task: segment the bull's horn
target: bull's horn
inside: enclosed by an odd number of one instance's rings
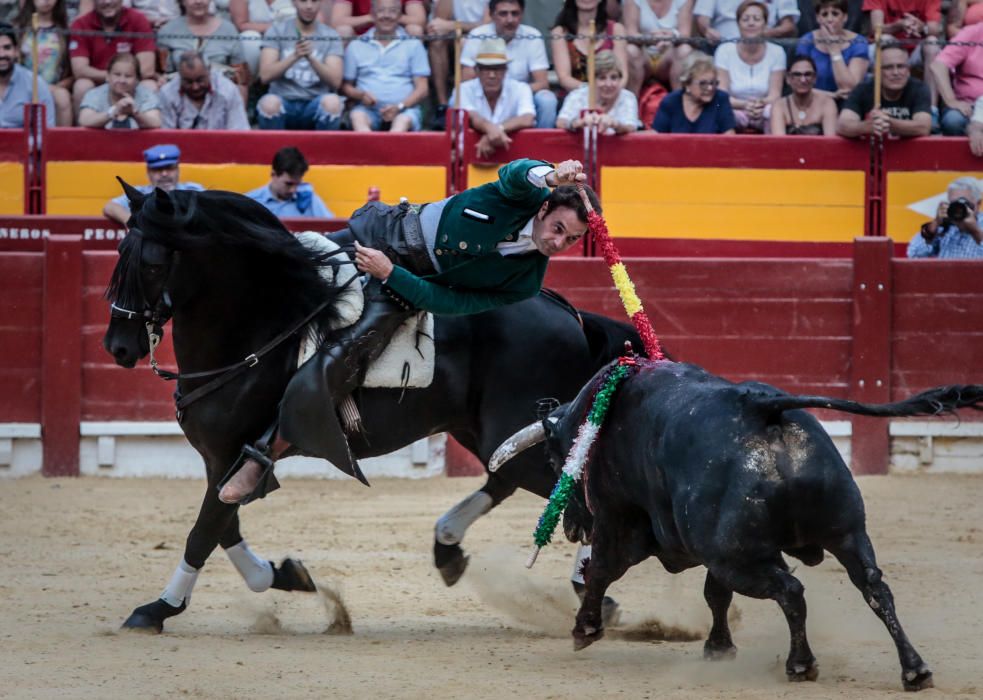
[[[526,449],[545,440],[546,436],[545,429],[541,422],[537,421],[525,427],[507,439],[496,449],[489,462],[488,468],[490,472],[495,472],[505,463]]]

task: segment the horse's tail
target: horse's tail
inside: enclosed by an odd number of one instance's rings
[[[968,408],[983,411],[983,385],[948,385],[927,390],[903,401],[883,404],[871,404],[820,396],[794,395],[777,392],[752,392],[748,395],[755,406],[768,412],[778,413],[789,410],[807,408],[825,408],[859,415],[879,417],[934,416],[954,413],[957,409]]]

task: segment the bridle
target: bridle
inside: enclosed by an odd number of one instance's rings
[[[146,301],[144,311],[136,311],[124,308],[114,302],[110,304],[111,319],[132,320],[136,318],[143,319],[148,338],[150,365],[155,374],[166,379],[176,379],[181,377],[160,368],[154,354],[163,337],[163,327],[172,316],[172,308],[170,294],[165,287],[157,304],[152,306]]]

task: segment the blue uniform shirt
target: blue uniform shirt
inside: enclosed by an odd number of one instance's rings
[[[197,183],[191,182],[179,182],[175,188],[176,190],[199,191],[204,191],[204,187]],[[126,195],[124,194],[112,199],[112,201],[129,210],[129,201]],[[141,185],[134,187],[140,192],[145,195],[151,194],[154,190],[154,186],[148,185]]]
[[[15,65],[7,91],[0,102],[0,128],[24,128],[24,106],[30,103],[32,98],[32,75],[30,71],[19,65]],[[38,85],[38,91],[39,101],[46,106],[46,123],[49,128],[55,127],[55,108],[52,96],[47,83],[39,76]]]
[[[285,201],[274,196],[268,184],[245,194],[247,196],[263,205],[279,218],[332,218],[333,214],[314,191],[311,183],[300,183],[293,199]]]

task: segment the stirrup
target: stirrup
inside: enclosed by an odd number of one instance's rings
[[[259,463],[262,469],[260,477],[254,490],[238,501],[238,505],[242,506],[250,503],[255,500],[264,498],[268,494],[278,489],[280,485],[274,474],[274,462],[268,454],[268,445],[265,451],[258,449],[252,445],[246,444],[242,449],[240,454],[230,469],[220,481],[216,487],[220,491],[225,485],[239,470],[247,459],[252,459]]]

